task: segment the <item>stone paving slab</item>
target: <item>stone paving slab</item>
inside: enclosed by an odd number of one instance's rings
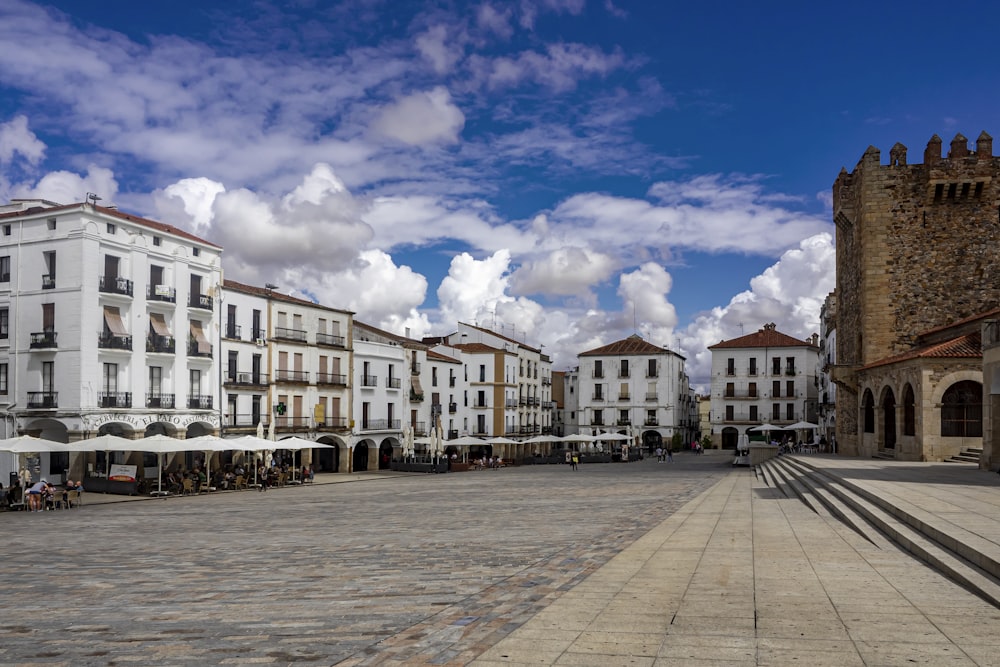
[[[587,464],[575,472],[563,464],[439,475],[357,474],[349,482],[189,497],[143,500],[87,494],[82,509],[40,513],[0,512],[5,545],[0,581],[6,620],[0,626],[0,665],[285,665],[467,664],[580,582],[731,471],[728,456],[676,456],[675,463]]]

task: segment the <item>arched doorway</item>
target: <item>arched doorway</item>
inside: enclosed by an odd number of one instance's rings
[[[739,434],[738,429],[731,427],[725,427],[721,433],[721,445],[722,449],[736,450],[738,444]]]
[[[941,437],[963,437],[982,438],[982,384],[971,380],[964,380],[951,385],[942,397],[941,414]]]
[[[355,445],[353,452],[352,463],[352,471],[358,472],[368,470],[368,458],[369,448],[367,442],[362,442]]]
[[[339,472],[340,452],[340,443],[335,439],[327,437],[323,437],[317,441],[322,443],[332,445],[332,448],[324,448],[313,450],[313,464],[315,472]]]
[[[897,439],[896,416],[896,403],[894,394],[891,388],[886,388],[882,399],[881,408],[883,420],[882,439],[882,448],[887,449],[895,449]]]
[[[662,435],[657,430],[649,430],[642,433],[642,443],[648,454],[654,452],[657,448],[662,447],[663,443]]]
[[[380,444],[379,449],[378,469],[380,470],[389,469],[392,460],[393,448],[391,441],[385,440]]]

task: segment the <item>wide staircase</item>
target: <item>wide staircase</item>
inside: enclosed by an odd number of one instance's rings
[[[859,483],[831,474],[820,465],[812,464],[806,456],[781,456],[767,460],[753,469],[756,476],[788,498],[797,498],[818,514],[841,521],[874,545],[883,548],[895,545],[964,586],[1000,609],[1000,551],[995,543],[981,537],[975,533],[897,498],[891,501]]]
[[[983,450],[980,446],[979,448],[971,447],[962,450],[959,454],[945,459],[946,462],[967,463],[979,463]]]

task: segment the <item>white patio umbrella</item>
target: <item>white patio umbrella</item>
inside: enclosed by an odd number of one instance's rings
[[[767,423],[758,426],[752,427],[746,430],[751,431],[758,431],[763,432],[779,430],[783,430],[784,428]]]
[[[785,428],[795,430],[817,429],[820,425],[805,421],[799,421]]]

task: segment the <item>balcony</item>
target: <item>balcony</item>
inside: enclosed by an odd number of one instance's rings
[[[552,379],[549,377],[543,377],[540,383],[544,386],[550,386],[552,383]]]
[[[422,402],[425,397],[423,393],[416,392],[411,389],[409,393],[409,400],[415,402]]]
[[[618,400],[619,402],[628,401],[630,400],[630,394],[626,393],[620,393],[618,396]]]
[[[730,367],[726,369],[725,374],[725,375],[730,377],[735,376],[735,369],[734,367]]]
[[[53,409],[58,407],[58,392],[45,391],[39,392],[28,392],[28,400],[27,407],[30,409]]]
[[[361,387],[377,387],[377,376],[369,375],[361,375]]]
[[[133,296],[133,281],[124,278],[119,276],[99,276],[99,291],[103,293],[125,295],[130,297]]]
[[[226,428],[243,428],[248,429],[255,428],[258,422],[263,421],[266,429],[267,425],[266,420],[261,413],[240,413],[236,414],[232,413],[224,414],[222,425]]]
[[[30,341],[29,345],[30,349],[53,349],[57,347],[57,333],[53,331],[48,331],[44,332],[30,333]]]
[[[605,397],[600,393],[594,393],[596,394],[592,395],[592,400],[597,401],[604,401]]]
[[[535,396],[533,396],[528,398],[528,405],[534,407],[536,407],[540,405],[540,398]]]
[[[647,392],[645,396],[645,400],[648,401],[654,401],[658,400],[658,393],[656,392]]]
[[[784,375],[789,376],[794,376],[798,373],[794,367],[790,367],[785,369]]]
[[[104,408],[132,408],[132,396],[130,392],[99,392],[98,397],[99,407]]]
[[[344,348],[345,346],[345,337],[341,336],[322,333],[316,333],[316,344],[324,346]]]
[[[362,421],[361,430],[400,430],[400,420],[396,419],[370,419]]]
[[[505,404],[505,408],[509,409],[513,409],[518,407],[518,399],[506,399]]]
[[[149,353],[154,353],[175,354],[175,337],[156,334],[147,335],[146,350]]]
[[[593,378],[599,379],[603,379],[605,376],[603,370],[595,370],[593,373]]]
[[[42,283],[41,287],[44,291],[44,289],[54,289],[56,286],[55,275],[43,274],[42,277]]]
[[[225,385],[246,386],[256,386],[263,387],[268,385],[269,381],[269,375],[265,373],[255,372],[243,372],[227,373],[224,382]]]
[[[307,332],[304,330],[294,329],[282,327],[275,327],[272,339],[277,339],[296,342],[307,343]]]
[[[213,403],[213,397],[210,395],[193,394],[188,397],[188,409],[201,409],[208,410],[212,409]]]
[[[616,423],[617,423],[617,426],[630,426],[632,422],[633,421],[629,418],[619,418]]]
[[[316,383],[319,385],[327,385],[346,386],[347,384],[346,374],[317,373]]]
[[[488,407],[487,403],[485,399],[481,399],[483,400],[477,400],[473,403],[473,407],[476,408],[486,408]]]
[[[188,304],[189,308],[194,308],[212,311],[213,309],[213,301],[211,296],[204,294],[191,294]]]
[[[240,325],[229,322],[226,326],[223,334],[226,339],[233,340],[242,340],[242,329]]]
[[[555,408],[555,402],[553,401],[542,401],[541,406],[542,410],[550,410]]]
[[[106,332],[99,334],[98,342],[98,348],[102,349],[119,350],[132,350],[132,336],[124,334],[117,334]]]
[[[188,345],[188,357],[212,358],[213,354],[213,346],[210,344],[199,343],[198,341],[191,340]]]
[[[459,437],[459,433],[457,429],[451,429],[447,431],[447,439],[449,440],[453,440],[458,438]]]
[[[644,426],[658,426],[659,422],[658,418],[654,417],[647,417],[644,421]]]
[[[603,418],[601,418],[595,417],[591,419],[590,425],[593,426],[605,426]]]
[[[411,375],[419,375],[421,371],[421,364],[417,362],[412,362],[410,366]]]
[[[454,388],[456,385],[456,378],[454,377],[450,377],[449,380],[449,388]]]
[[[457,413],[458,407],[457,402],[453,402],[448,404],[448,410],[450,414],[454,414]]]
[[[746,390],[735,390],[733,391],[728,391],[724,393],[724,398],[731,399],[756,399],[760,398],[759,392]]]
[[[312,421],[310,417],[306,416],[291,416],[285,415],[276,417],[275,423],[276,431],[280,432],[285,431],[298,431],[307,430],[312,427]]]
[[[518,406],[526,406],[528,405],[528,401],[527,397],[521,396],[523,397],[519,397],[518,402]]]
[[[386,387],[390,389],[401,389],[401,382],[400,378],[388,377],[386,380]]]
[[[309,382],[309,372],[307,371],[279,369],[274,372],[274,382],[308,384]]]
[[[175,407],[175,394],[151,393],[146,395],[146,408],[172,409]]]
[[[147,300],[152,301],[164,302],[172,304],[176,302],[176,292],[175,288],[165,285],[148,285],[146,293]]]
[[[347,417],[336,417],[330,416],[325,418],[322,420],[317,420],[315,426],[317,429],[338,430],[338,431],[348,429]]]
[[[255,341],[262,340],[266,340],[267,336],[265,330],[255,326],[252,330],[252,339]]]

